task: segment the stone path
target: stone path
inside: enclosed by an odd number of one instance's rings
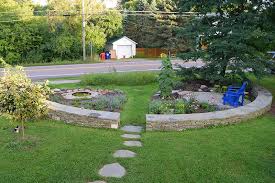
[[[140,133],[142,132],[142,127],[140,126],[135,126],[129,125],[121,128],[122,131],[127,132],[124,134],[120,136],[125,140],[123,144],[127,147],[142,147],[142,143],[137,139],[140,139],[141,137]],[[116,163],[108,164],[104,165],[99,171],[98,174],[101,176],[106,178],[111,177],[120,178],[124,176],[125,176],[126,172],[127,172],[125,168],[117,162]],[[121,149],[114,152],[113,155],[114,158],[133,158],[137,156],[138,155],[134,152],[126,149]],[[93,182],[88,182],[91,183],[108,183],[102,180],[98,180]]]
[[[125,168],[118,163],[111,163],[113,164],[108,164],[103,166],[99,171],[99,175],[103,176],[104,177],[114,177],[119,178],[123,177],[126,173],[126,172]]]
[[[127,139],[139,139],[142,137],[140,135],[130,134],[124,134],[120,136]]]
[[[131,158],[136,156],[136,153],[133,152],[128,150],[117,150],[113,155],[113,157],[118,158]]]
[[[123,143],[125,146],[134,147],[142,147],[142,145],[140,141],[126,141]]]

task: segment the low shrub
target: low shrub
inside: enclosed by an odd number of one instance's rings
[[[174,100],[176,101],[170,100],[154,100],[150,102],[149,107],[149,113],[154,114],[181,114],[185,112],[185,105],[186,101],[184,100]]]
[[[206,103],[201,103],[196,100],[192,98],[189,100],[182,99],[174,100],[154,100],[150,102],[149,107],[149,113],[154,114],[188,114],[193,113],[210,112],[215,111],[217,110],[216,106]]]
[[[123,95],[120,95],[116,96],[102,96],[94,100],[91,105],[93,109],[98,110],[105,110],[107,109],[109,111],[116,111],[122,108],[123,105],[126,101],[127,100],[125,96]]]
[[[82,85],[113,85],[130,86],[145,85],[153,83],[157,81],[157,74],[153,72],[136,72],[126,73],[122,73],[112,72],[114,73],[102,74],[90,74],[82,76],[81,81]]]
[[[123,95],[118,95],[114,96],[109,95],[105,96],[101,96],[97,98],[92,100],[88,100],[76,99],[72,100],[71,105],[75,107],[79,107],[87,109],[100,110],[109,111],[113,112],[114,111],[118,111],[121,109],[122,109],[124,103],[126,102],[127,98]]]

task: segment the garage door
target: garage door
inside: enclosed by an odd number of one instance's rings
[[[132,57],[132,46],[130,45],[118,45],[117,48],[117,57],[118,59],[123,58],[128,58]]]

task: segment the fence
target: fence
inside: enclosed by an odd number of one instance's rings
[[[160,56],[162,53],[169,54],[169,51],[165,49],[157,48],[136,48],[136,57],[141,58],[155,58],[160,57]],[[176,51],[170,51],[170,53],[173,57],[174,56],[176,55]]]

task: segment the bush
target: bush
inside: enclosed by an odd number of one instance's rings
[[[181,114],[185,113],[185,111],[186,101],[182,100],[179,100],[175,101],[175,109],[174,113],[177,114]]]
[[[81,83],[85,85],[110,85],[131,86],[143,85],[150,84],[156,82],[157,78],[157,77],[156,73],[150,72],[136,72],[126,73],[122,73],[112,72],[114,73],[102,74],[91,74],[82,76]]]
[[[46,85],[41,85],[35,84],[27,77],[25,73],[21,67],[13,67],[6,65],[4,61],[0,58],[0,62],[5,65],[4,76],[0,78],[0,113],[5,114],[12,119],[18,121],[22,121],[22,129],[24,129],[23,124],[25,121],[39,118],[43,116],[47,113],[47,109],[46,100],[51,90]]]
[[[123,95],[119,95],[117,96],[102,96],[98,98],[93,101],[92,108],[96,110],[103,110],[108,109],[110,111],[115,111],[121,109],[123,105],[126,101],[126,97]]]
[[[174,81],[174,76],[175,76],[173,68],[171,63],[170,58],[166,57],[164,57],[162,61],[162,66],[161,71],[159,75],[158,82],[159,80],[159,87],[161,94],[162,97],[165,98],[169,98],[171,95],[173,87]]]
[[[154,114],[181,114],[185,113],[185,105],[186,101],[184,100],[178,100],[174,101],[170,100],[154,100],[150,102],[149,107],[149,113]]]

